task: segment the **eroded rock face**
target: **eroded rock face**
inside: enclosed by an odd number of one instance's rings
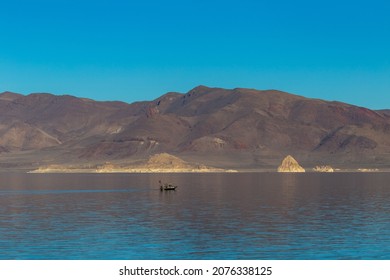
[[[277,171],[280,172],[305,172],[305,169],[299,165],[299,163],[290,155],[288,155],[282,162]]]

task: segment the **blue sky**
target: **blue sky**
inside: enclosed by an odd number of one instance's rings
[[[277,89],[309,97],[342,101],[375,109],[390,108],[390,1],[362,1],[254,0],[226,1],[216,0],[167,0],[163,1],[85,0],[14,0],[0,2],[0,91],[8,90],[25,94],[33,92],[50,92],[56,94],[68,94],[100,100],[119,100],[130,102],[141,100],[151,100],[169,91],[185,92],[198,85],[229,88],[242,87],[261,89]]]

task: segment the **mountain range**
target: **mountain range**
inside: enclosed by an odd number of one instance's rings
[[[137,102],[130,104],[116,101],[102,102],[66,95],[59,96],[45,93],[37,93],[26,95],[9,92],[0,93],[0,169],[34,169],[46,164],[80,164],[94,166],[106,162],[134,162],[158,153],[168,153],[192,162],[223,168],[230,168],[246,170],[276,168],[286,154],[291,154],[303,165],[329,164],[345,168],[370,167],[390,167],[390,110],[372,110],[340,102],[312,99],[275,90],[259,90],[239,88],[227,89],[199,86],[186,93],[169,92],[152,101]]]

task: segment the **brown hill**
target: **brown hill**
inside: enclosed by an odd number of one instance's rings
[[[315,166],[319,164],[370,166],[390,165],[390,119],[389,110],[375,111],[343,103],[311,99],[274,90],[263,91],[239,88],[230,90],[200,86],[185,94],[175,93],[168,93],[153,101],[128,104],[121,102],[101,102],[69,96],[56,96],[49,94],[32,94],[25,96],[8,92],[0,94],[0,167],[12,162],[26,166],[38,165],[42,162],[56,163],[69,162],[87,162],[96,163],[108,161],[122,161],[146,158],[153,154],[165,152],[179,156],[188,162],[195,162],[226,168],[276,168],[285,154],[293,153],[306,166]]]
[[[124,166],[116,166],[110,163],[99,166],[96,171],[99,172],[136,172],[147,173],[151,172],[155,173],[166,172],[187,172],[232,172],[235,170],[227,170],[209,167],[202,165],[191,164],[175,156],[171,155],[167,153],[162,153],[160,154],[155,154],[149,157],[149,159],[137,164],[128,165]]]

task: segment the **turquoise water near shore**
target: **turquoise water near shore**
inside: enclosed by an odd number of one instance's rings
[[[14,174],[0,174],[0,259],[238,259],[390,259],[390,173],[317,173],[295,174],[263,173],[181,174]],[[161,192],[157,186],[159,179],[179,185],[177,191]]]

